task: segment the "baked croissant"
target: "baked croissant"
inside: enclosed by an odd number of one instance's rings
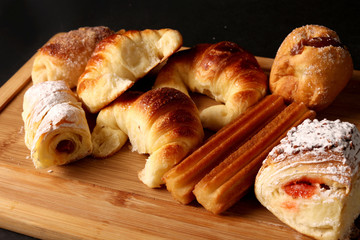
[[[77,92],[79,96],[89,110],[93,113],[97,112],[110,103],[128,89],[138,80],[143,77],[151,70],[166,59],[180,48],[182,44],[182,36],[178,31],[170,29],[151,30],[147,29],[142,31],[127,31],[123,34],[119,33],[111,36],[100,42],[89,61],[84,72],[79,79]]]
[[[291,129],[281,143],[270,152],[257,175],[255,185],[256,196],[260,202],[282,221],[298,231],[316,239],[345,239],[349,235],[355,220],[360,212],[360,173],[359,169],[360,159],[360,135],[355,125],[337,120],[331,121],[325,119],[320,121],[316,120],[306,120],[296,128]]]
[[[76,97],[67,84],[63,81],[46,81],[32,86],[26,92],[24,96],[22,117],[24,122],[25,136],[25,144],[31,152],[31,157],[36,168],[46,168],[55,165],[62,165],[82,158],[90,154],[92,150],[91,136],[85,113]]]
[[[204,94],[223,104],[208,107],[200,111],[200,117],[204,127],[214,130],[217,130],[226,125],[242,113],[249,107],[257,103],[260,99],[264,97],[267,91],[267,77],[260,67],[257,61],[253,55],[245,51],[235,43],[223,41],[216,44],[200,44],[191,49],[182,51],[176,54],[170,58],[165,66],[160,70],[155,83],[155,87],[173,87],[187,94],[188,90]]]
[[[96,44],[101,40],[115,32],[106,27],[98,26],[100,27],[84,27],[65,33],[61,33],[56,35],[52,38],[42,47],[38,51],[35,58],[31,75],[34,83],[37,83],[47,81],[62,80],[66,81],[71,88],[76,87],[77,85],[78,79],[85,69],[87,62],[95,48]]]
[[[106,157],[118,151],[125,143],[128,137],[132,146],[132,150],[144,154],[149,154],[145,167],[139,174],[139,178],[143,183],[152,188],[160,187],[163,182],[162,178],[164,173],[180,161],[188,154],[196,148],[202,141],[204,134],[196,106],[190,98],[178,90],[171,88],[159,88],[147,92],[143,94],[139,92],[127,92],[123,94],[111,104],[99,112],[92,135],[92,139],[94,148],[93,155],[97,157]]]

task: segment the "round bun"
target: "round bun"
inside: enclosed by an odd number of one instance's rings
[[[272,93],[283,96],[287,102],[303,102],[310,108],[314,110],[322,110],[331,104],[339,93],[342,91],[352,76],[353,70],[353,64],[351,56],[348,50],[340,41],[339,37],[336,32],[323,26],[315,25],[308,25],[294,29],[284,40],[277,52],[270,74],[270,89]]]

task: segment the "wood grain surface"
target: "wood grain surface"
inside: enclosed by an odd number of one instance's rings
[[[222,215],[215,215],[207,211],[196,202],[184,206],[174,200],[166,189],[149,189],[137,179],[137,174],[144,166],[146,156],[131,152],[129,144],[125,146],[118,154],[106,159],[96,159],[89,157],[68,165],[41,170],[35,169],[30,158],[30,153],[24,144],[24,130],[21,116],[24,91],[31,85],[30,76],[33,57],[0,89],[0,223],[0,227],[42,239],[309,239],[283,224],[259,203],[251,190],[247,195]],[[317,118],[339,119],[352,122],[360,128],[360,71],[354,71],[354,76],[346,88],[329,108],[318,114]],[[270,71],[272,59],[258,57],[258,61],[265,71]]]

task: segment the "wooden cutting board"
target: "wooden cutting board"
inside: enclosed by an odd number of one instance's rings
[[[30,76],[33,57],[9,80],[0,88],[0,227],[35,237],[49,239],[244,239],[309,239],[283,224],[257,201],[252,190],[242,199],[222,215],[214,215],[195,202],[185,207],[174,200],[166,189],[149,189],[137,179],[137,173],[143,168],[146,156],[131,152],[129,146],[125,146],[118,154],[106,159],[87,158],[66,166],[54,167],[44,170],[34,170],[29,151],[24,144],[24,129],[21,117],[23,96],[25,91],[31,84]],[[354,76],[347,87],[327,110],[318,114],[318,118],[339,119],[352,122],[360,128],[360,71],[354,71]],[[258,61],[265,71],[270,71],[272,59],[258,57]]]

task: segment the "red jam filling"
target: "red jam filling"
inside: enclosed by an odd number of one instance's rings
[[[316,192],[319,187],[327,190],[330,188],[326,184],[322,183],[318,180],[304,177],[304,178],[299,179],[288,183],[282,187],[285,192],[293,198],[295,199],[300,198],[304,198],[306,199],[312,197]]]
[[[303,52],[305,46],[309,46],[319,48],[329,46],[340,47],[344,48],[344,45],[337,40],[333,38],[329,37],[314,37],[316,38],[304,39],[303,39],[296,45],[290,50],[291,55],[295,55],[300,54]]]

